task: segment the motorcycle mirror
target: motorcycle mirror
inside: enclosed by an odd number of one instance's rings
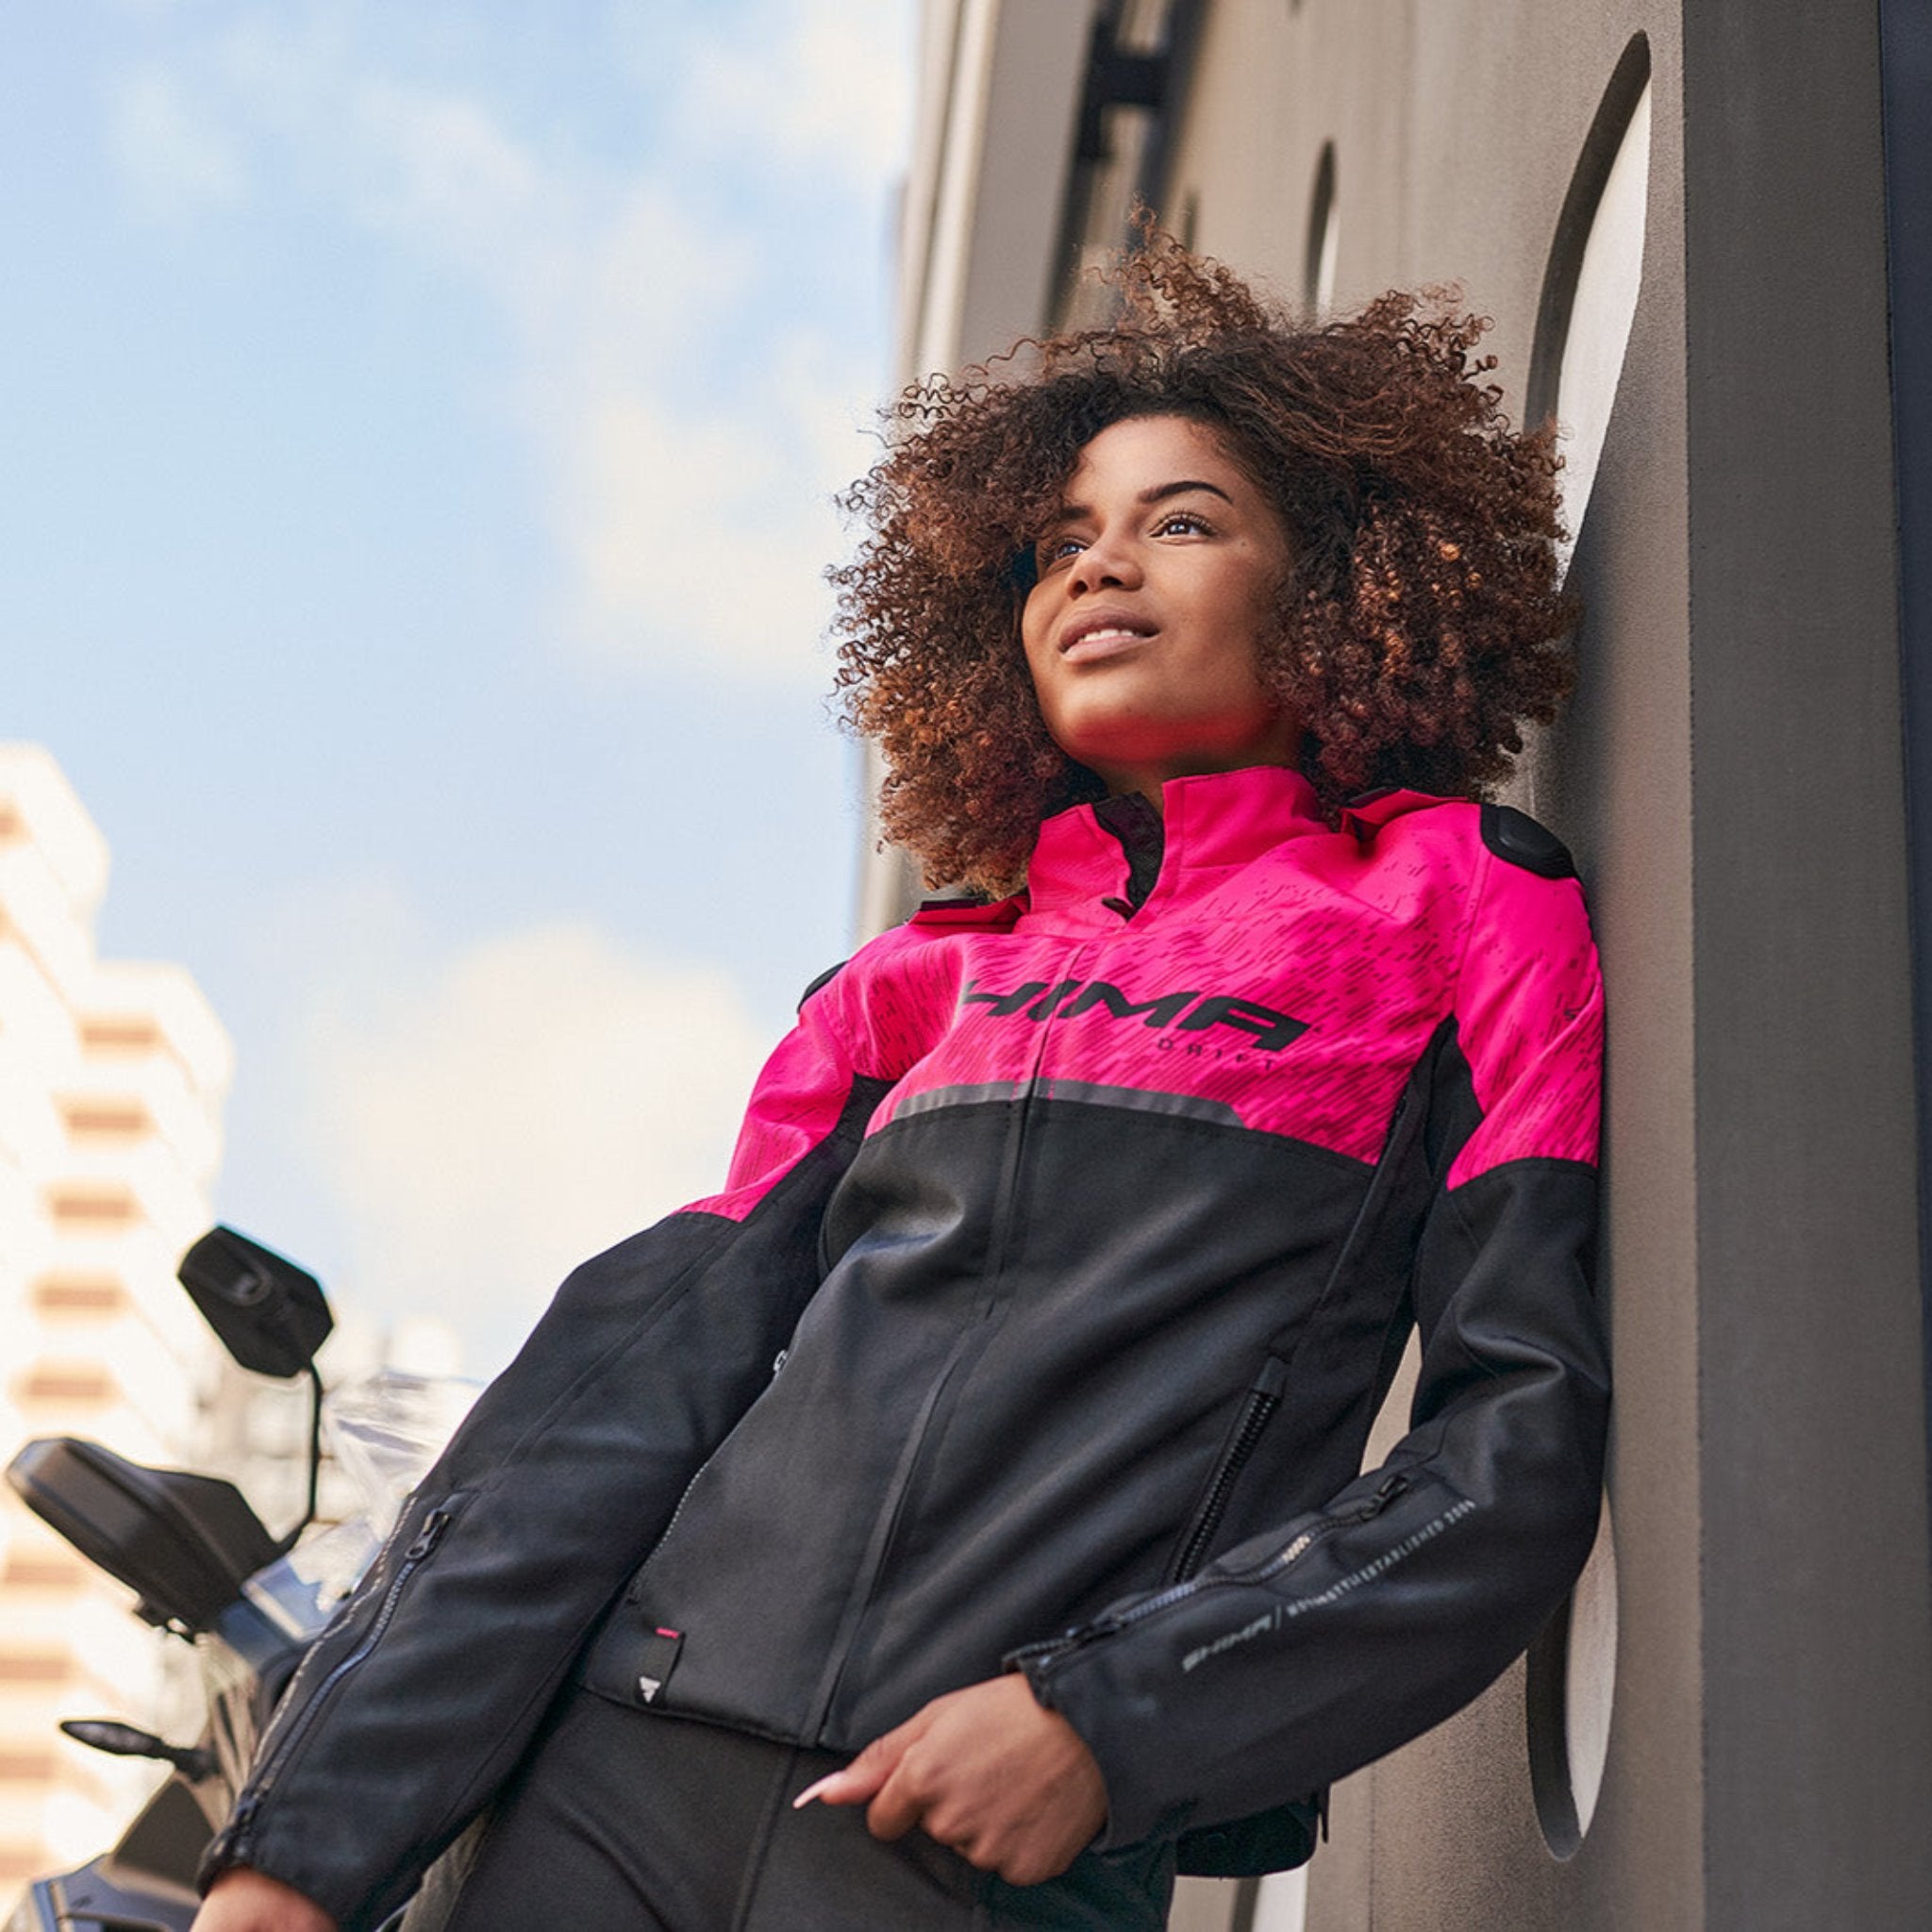
[[[316,1278],[288,1259],[220,1224],[192,1244],[178,1265],[176,1275],[230,1355],[242,1367],[285,1380],[310,1370],[314,1356],[334,1326],[326,1300]]]
[[[198,1747],[171,1746],[156,1735],[116,1720],[64,1720],[58,1725],[61,1732],[80,1743],[114,1756],[148,1757],[170,1763],[192,1783],[211,1775],[216,1767],[213,1754]]]

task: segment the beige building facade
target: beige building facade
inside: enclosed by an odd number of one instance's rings
[[[36,745],[0,744],[0,1454],[40,1435],[81,1434],[148,1463],[192,1462],[217,1360],[211,1341],[172,1274],[181,1250],[212,1220],[208,1192],[220,1157],[220,1113],[233,1058],[227,1037],[191,977],[178,967],[98,959],[92,931],[108,875],[108,846],[52,758]],[[109,1715],[157,1721],[168,1640],[133,1619],[128,1593],[92,1569],[5,1491],[0,1491],[0,1897],[28,1875],[90,1857],[114,1839],[158,1771],[92,1755],[57,1735],[60,1717]]]
[[[901,375],[956,368],[1091,308],[1078,268],[1118,243],[1137,194],[1178,235],[1318,314],[1391,288],[1453,283],[1487,316],[1511,416],[1559,423],[1583,625],[1573,710],[1525,758],[1515,793],[1571,843],[1590,891],[1611,996],[1602,1282],[1619,1384],[1604,1535],[1576,1597],[1534,1651],[1470,1710],[1335,1790],[1332,1836],[1304,1877],[1188,1890],[1174,1924],[1250,1932],[1752,1932],[1932,1924],[1932,1600],[1928,1600],[1924,1332],[1912,919],[1932,902],[1910,815],[1904,708],[1924,638],[1900,503],[1925,428],[1906,263],[1924,218],[1887,190],[1927,158],[1912,139],[1906,51],[1907,7],[1758,0],[928,0],[916,154],[903,224]],[[887,865],[868,879],[869,925],[903,911],[910,884]]]

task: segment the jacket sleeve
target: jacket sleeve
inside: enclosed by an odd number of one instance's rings
[[[758,1081],[724,1194],[685,1208],[574,1271],[511,1365],[486,1391],[412,1498],[369,1574],[306,1657],[262,1740],[244,1790],[204,1862],[203,1884],[226,1866],[247,1864],[291,1884],[328,1910],[346,1932],[376,1924],[412,1891],[424,1869],[484,1803],[530,1740],[590,1627],[660,1534],[691,1474],[761,1391],[817,1279],[818,1222],[890,1081],[858,1065],[840,1020],[849,989],[837,982],[812,995]]]
[[[1576,881],[1541,876],[1484,853],[1453,1003],[1410,1089],[1427,1102],[1407,1142],[1422,1175],[1404,1251],[1423,1354],[1408,1431],[1385,1460],[1328,1501],[1226,1551],[1188,1582],[1114,1605],[1091,1625],[1017,1657],[1044,1705],[1063,1712],[1097,1756],[1110,1797],[1104,1848],[1147,1836],[1230,1824],[1300,1798],[1406,1741],[1474,1697],[1525,1647],[1582,1568],[1598,1522],[1608,1376],[1587,1270],[1593,1236],[1602,1007],[1594,951]]]

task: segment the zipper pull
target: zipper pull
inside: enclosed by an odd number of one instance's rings
[[[1007,1652],[1002,1658],[1003,1667],[1010,1672],[1024,1670],[1027,1665],[1049,1658],[1070,1645],[1075,1634],[1071,1630],[1054,1638],[1033,1641]]]
[[[1311,1546],[1315,1540],[1313,1532],[1304,1531],[1293,1538],[1274,1557],[1272,1567],[1276,1570],[1285,1569],[1297,1560]]]
[[[1002,1660],[1007,1669],[1021,1670],[1034,1665],[1048,1666],[1069,1654],[1114,1634],[1122,1627],[1122,1619],[1111,1615],[1099,1618],[1086,1625],[1074,1627],[1052,1639],[1033,1641],[1007,1653]]]
[[[411,1562],[421,1561],[430,1554],[440,1540],[451,1518],[449,1511],[439,1508],[429,1511],[417,1537],[405,1552],[405,1560]]]
[[[1373,1495],[1362,1504],[1357,1513],[1359,1520],[1366,1521],[1381,1513],[1409,1488],[1409,1478],[1406,1473],[1393,1473],[1384,1477],[1378,1485]]]

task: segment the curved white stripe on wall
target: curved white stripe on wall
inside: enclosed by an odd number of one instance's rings
[[[1555,417],[1564,466],[1559,477],[1568,536],[1559,555],[1565,575],[1581,534],[1609,429],[1641,285],[1647,204],[1652,98],[1648,42],[1640,33],[1624,49],[1585,140],[1553,238],[1540,307],[1526,400],[1530,424]],[[1592,1822],[1607,1766],[1615,1696],[1618,1612],[1616,1565],[1609,1506],[1606,1497],[1597,1542],[1572,1596],[1531,1650],[1526,1681],[1528,1747],[1535,1806],[1545,1840],[1559,1859],[1574,1856]],[[1533,800],[1536,771],[1533,759],[1525,774]]]
[[[1560,480],[1569,537],[1561,552],[1565,571],[1583,525],[1608,429],[1641,288],[1647,207],[1652,104],[1647,40],[1640,34],[1625,48],[1589,131],[1553,239],[1539,313],[1525,415],[1531,424],[1555,416],[1564,468]]]
[[[1304,308],[1313,316],[1324,317],[1333,307],[1340,238],[1338,214],[1336,148],[1332,140],[1323,143],[1311,192],[1304,254],[1303,298]]]

